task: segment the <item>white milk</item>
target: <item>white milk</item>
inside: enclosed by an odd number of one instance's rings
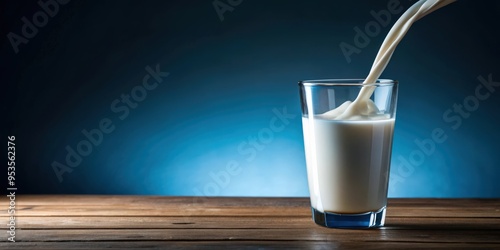
[[[327,211],[337,213],[360,213],[379,210],[386,205],[388,174],[388,169],[390,162],[394,124],[394,119],[349,121],[327,120],[319,118],[310,118],[303,117],[303,125],[309,188],[312,207],[321,212]]]

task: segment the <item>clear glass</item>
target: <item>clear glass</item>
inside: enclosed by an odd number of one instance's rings
[[[313,219],[315,223],[326,227],[337,228],[365,228],[384,226],[387,201],[387,194],[395,117],[396,111],[398,83],[394,80],[380,79],[374,84],[362,85],[363,79],[332,79],[330,80],[312,80],[299,82],[302,113],[302,120],[309,190]],[[327,112],[337,108],[348,101],[354,101],[362,88],[370,88],[373,92],[369,102],[376,107],[369,113],[341,118],[329,117]]]

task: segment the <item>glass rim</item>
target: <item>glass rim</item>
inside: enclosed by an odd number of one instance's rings
[[[326,79],[308,80],[304,80],[297,82],[301,86],[385,86],[396,85],[399,83],[397,80],[387,79],[377,79],[375,83],[368,83],[366,84],[362,82],[366,79]]]

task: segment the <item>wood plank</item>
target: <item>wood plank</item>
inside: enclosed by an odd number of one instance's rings
[[[21,249],[54,250],[62,250],[75,249],[79,250],[86,249],[201,249],[212,249],[216,250],[225,249],[231,250],[248,249],[313,249],[320,250],[343,249],[363,250],[368,249],[378,250],[393,249],[459,249],[500,249],[500,244],[488,243],[483,243],[479,244],[473,243],[437,243],[403,242],[325,242],[307,241],[303,242],[297,241],[292,241],[288,242],[282,241],[204,241],[127,241],[125,242],[107,241],[105,242],[20,242],[10,243],[0,242],[0,249],[8,249],[17,250]]]
[[[225,216],[264,216],[279,217],[302,216],[311,216],[310,207],[279,207],[271,206],[267,207],[248,205],[250,206],[240,206],[236,205],[223,207],[203,205],[193,206],[188,204],[184,205],[154,205],[150,206],[140,205],[111,205],[103,204],[101,205],[31,205],[27,206],[21,205],[16,206],[16,214],[18,217],[33,216],[212,216],[216,217]],[[387,212],[387,217],[458,217],[491,218],[500,218],[500,210],[495,208],[475,204],[474,206],[468,207],[398,207],[397,205],[389,206]],[[0,211],[0,216],[9,216],[6,209]]]
[[[274,216],[310,216],[309,202],[307,198],[272,198],[212,197],[208,198],[184,197],[130,196],[45,196],[30,196],[18,196],[16,202],[16,214],[21,217],[26,216]],[[389,217],[452,217],[500,218],[500,199],[390,199],[387,213]],[[6,210],[0,210],[0,216],[9,216]]]
[[[288,207],[293,206],[309,206],[309,198],[303,197],[214,197],[173,196],[144,196],[122,195],[27,195],[21,194],[15,197],[20,205],[103,205],[103,203],[110,205],[121,205],[125,204],[130,205],[184,205],[189,204],[193,205],[200,204],[224,207],[229,206],[234,206],[234,204],[250,206],[250,205],[263,207],[272,206],[284,206]],[[7,202],[8,198],[5,196],[0,196],[0,202]]]
[[[16,217],[43,216],[146,216],[204,216],[212,216],[216,217],[233,216],[262,216],[277,217],[300,216],[311,216],[310,208],[304,207],[260,207],[250,206],[240,207],[236,206],[232,207],[202,206],[194,207],[187,205],[179,205],[175,206],[169,205],[161,206],[159,205],[148,207],[140,205],[117,205],[109,206],[105,204],[100,206],[96,205],[89,206],[87,205],[74,205],[54,206],[44,205],[16,206]],[[8,216],[7,210],[1,210],[2,216]]]
[[[351,230],[331,229],[319,227],[304,229],[212,229],[208,230],[200,229],[85,229],[23,230],[16,230],[16,241],[48,242],[69,241],[139,241],[143,240],[172,241],[204,240],[217,241],[233,241],[237,240],[258,241],[271,241],[275,240],[286,241],[324,241],[377,242],[384,241],[407,242],[486,243],[500,243],[500,230],[464,230],[460,229],[454,230],[411,229],[389,230],[384,229],[374,230]]]
[[[310,217],[294,217],[290,218],[284,217],[192,217],[22,217],[17,219],[16,224],[18,229],[98,229],[156,229],[154,228],[163,229],[187,228],[198,229],[223,228],[257,229],[276,228],[307,228],[316,226]]]
[[[216,218],[212,217],[104,217],[38,217],[18,218],[16,227],[20,229],[127,229],[173,229],[177,228],[192,229],[228,229],[232,228],[239,229],[254,229],[283,228],[304,229],[318,227],[309,216],[305,217],[220,217]],[[455,229],[470,230],[479,229],[484,230],[491,229],[500,230],[500,219],[482,218],[417,218],[389,217],[386,221],[385,229],[397,230],[400,229],[440,229],[444,230]]]
[[[309,198],[305,197],[201,197],[179,196],[144,196],[122,195],[26,195],[22,194],[17,196],[17,202],[21,205],[102,205],[104,200],[106,205],[121,205],[125,204],[132,205],[136,204],[143,205],[178,205],[193,204],[214,205],[224,207],[238,205],[267,207],[268,206],[309,206]],[[483,206],[500,209],[500,199],[463,199],[407,198],[389,198],[389,206],[408,207],[470,207],[479,204]],[[0,196],[0,202],[7,202],[8,198],[4,196]]]

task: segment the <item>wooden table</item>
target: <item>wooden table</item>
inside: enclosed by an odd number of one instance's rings
[[[16,242],[7,242],[7,232],[3,229],[0,249],[130,249],[196,248],[225,249],[265,249],[269,248],[298,249],[425,249],[433,248],[500,249],[500,199],[390,199],[387,214],[386,226],[379,229],[360,230],[330,229],[317,226],[312,221],[308,198],[208,198],[133,196],[17,195],[16,200]],[[3,196],[1,202],[2,229],[8,222],[8,200]]]

